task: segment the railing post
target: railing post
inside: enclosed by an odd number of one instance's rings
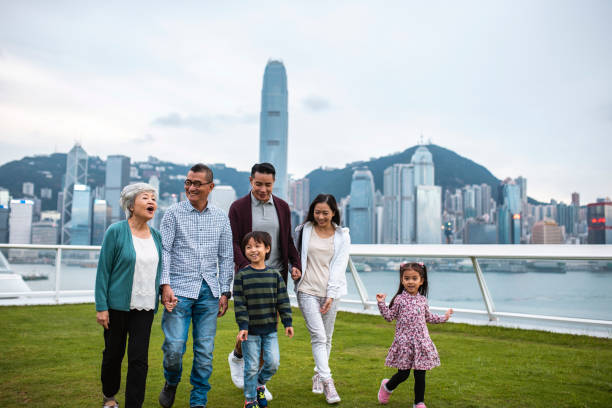
[[[497,321],[498,319],[495,315],[495,309],[493,301],[488,289],[487,285],[481,270],[480,266],[476,257],[470,257],[476,276],[485,304],[489,318],[489,321]]]
[[[62,249],[63,248],[59,247],[57,248],[56,261],[55,286],[55,300],[56,304],[60,303],[59,295],[60,287],[60,275],[61,271],[62,253]]]
[[[357,288],[359,294],[363,305],[364,309],[369,309],[367,291],[359,275],[359,274],[354,265],[350,256],[348,264],[350,269]]]

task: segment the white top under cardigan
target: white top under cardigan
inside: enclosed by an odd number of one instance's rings
[[[131,296],[130,309],[143,310],[151,310],[155,309],[156,293],[155,283],[159,257],[158,251],[152,236],[145,239],[132,235],[132,239],[136,255],[136,258]]]
[[[333,237],[334,251],[329,267],[329,279],[327,284],[326,297],[336,299],[347,294],[346,271],[349,259],[350,241],[349,229],[341,227],[333,224],[335,228],[334,239]],[[308,255],[308,250],[310,238],[313,230],[313,225],[310,221],[297,227],[296,231],[303,229],[300,252],[301,254],[301,269],[303,275],[307,273]],[[300,290],[300,286],[303,280],[303,276],[295,286],[296,293]]]

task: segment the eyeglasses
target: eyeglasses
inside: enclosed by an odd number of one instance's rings
[[[198,188],[204,185],[210,184],[211,183],[210,181],[208,182],[203,183],[197,180],[184,179],[184,185],[187,187],[189,187],[193,185],[196,188]]]

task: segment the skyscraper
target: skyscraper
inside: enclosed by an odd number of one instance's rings
[[[272,163],[276,169],[275,184],[275,194],[285,200],[287,199],[288,179],[287,171],[288,151],[288,103],[287,80],[285,68],[281,61],[269,60],[266,66],[263,81],[260,120],[260,146],[259,161]]]
[[[111,155],[107,157],[106,166],[105,191],[105,199],[107,203],[111,208],[111,212],[112,216],[111,223],[124,219],[125,215],[120,207],[119,200],[122,189],[129,183],[130,177],[130,158],[122,155]]]
[[[73,192],[72,209],[72,217],[70,227],[70,244],[75,245],[91,245],[92,221],[92,193],[89,186],[75,183]]]
[[[10,211],[8,207],[0,203],[0,243],[8,243],[9,237],[9,223]]]
[[[215,185],[213,191],[209,194],[208,201],[213,205],[221,209],[227,214],[229,213],[229,209],[231,205],[236,199],[236,191],[232,186],[228,185]]]
[[[580,207],[580,194],[576,192],[571,193],[571,197],[572,205],[577,206],[575,207]]]
[[[103,240],[104,234],[106,230],[111,223],[112,215],[112,208],[107,204],[106,200],[96,199],[93,205],[93,213],[92,232],[91,245],[101,245]]]
[[[0,205],[5,206],[3,207],[8,208],[10,203],[10,194],[8,189],[1,187],[0,188]]]
[[[382,243],[397,244],[409,244],[414,240],[415,224],[415,201],[414,168],[412,164],[397,163],[385,169],[383,190],[384,194],[383,231]]]
[[[31,231],[33,219],[34,205],[34,201],[27,199],[17,200],[13,199],[10,203],[9,232],[9,244],[31,244]]]
[[[519,186],[515,184],[511,179],[506,179],[501,187],[502,205],[498,210],[498,240],[499,244],[521,244],[521,211],[522,207],[521,194],[521,190]]]
[[[88,155],[77,142],[70,151],[67,156],[66,172],[63,191],[62,208],[62,229],[61,244],[70,244],[70,225],[72,217],[72,209],[74,184],[87,184],[87,169]]]
[[[350,194],[349,215],[349,227],[351,231],[351,241],[356,244],[369,244],[374,243],[375,237],[375,218],[374,187],[373,176],[370,170],[366,167],[356,168],[353,174],[352,178]]]

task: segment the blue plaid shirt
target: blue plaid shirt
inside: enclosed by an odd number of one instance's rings
[[[223,211],[209,204],[201,213],[195,209],[189,201],[182,201],[172,206],[166,211],[161,224],[161,230],[163,249],[163,266],[160,285],[169,284],[175,295],[194,299],[198,298],[202,280],[205,280],[215,297],[219,297],[221,293],[230,291],[230,287],[233,276],[233,259],[232,234],[229,219]]]

